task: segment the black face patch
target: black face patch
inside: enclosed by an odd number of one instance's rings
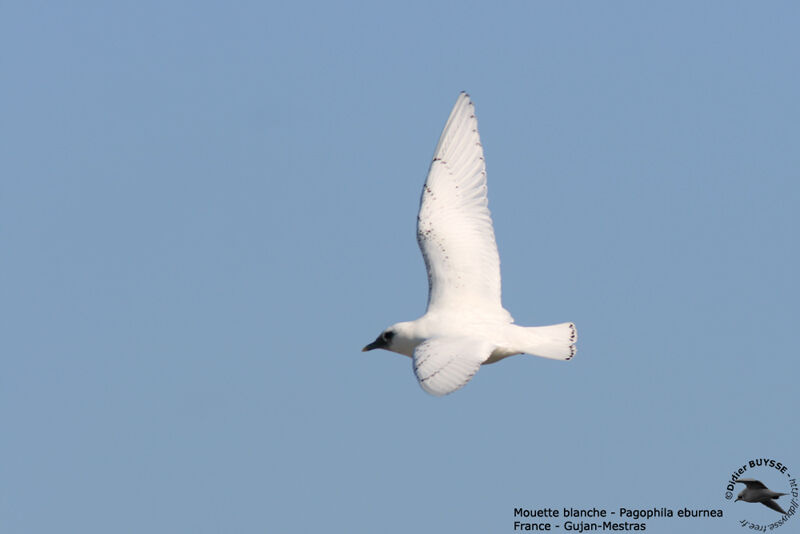
[[[387,348],[390,342],[394,335],[394,332],[389,331],[385,331],[378,336],[374,341],[362,349],[364,352],[372,350],[381,348],[383,349]]]

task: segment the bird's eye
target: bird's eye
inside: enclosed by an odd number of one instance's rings
[[[388,343],[392,338],[394,334],[393,332],[389,331],[385,331],[382,335],[382,337],[383,341]]]

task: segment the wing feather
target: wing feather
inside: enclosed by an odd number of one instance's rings
[[[437,145],[421,197],[417,228],[417,238],[427,268],[429,287],[428,312],[471,309],[485,315],[496,316],[507,321],[513,321],[501,303],[500,264],[488,202],[485,164],[473,104],[466,93],[461,93],[450,115]]]
[[[745,484],[748,488],[757,489],[769,489],[760,481],[755,479],[745,478],[739,478],[736,482]]]
[[[785,515],[786,513],[778,503],[774,500],[768,499],[769,500],[761,501],[761,503],[770,508],[780,513]]]
[[[461,337],[439,337],[429,339],[418,345],[414,352],[413,358],[414,372],[422,388],[430,394],[437,396],[448,394],[464,386],[478,370],[481,364],[489,358],[494,348],[489,342]]]

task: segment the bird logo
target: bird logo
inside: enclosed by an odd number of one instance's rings
[[[751,503],[760,503],[784,515],[787,514],[775,500],[787,493],[776,492],[769,489],[761,481],[747,478],[736,479],[736,482],[745,484],[746,488],[740,492],[735,501],[740,500]]]

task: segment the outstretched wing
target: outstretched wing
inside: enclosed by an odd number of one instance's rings
[[[771,499],[767,499],[769,500],[761,501],[761,503],[770,508],[780,513],[785,515],[786,513],[776,501]]]
[[[429,285],[428,311],[471,309],[483,315],[495,315],[511,322],[511,316],[502,308],[499,258],[488,203],[485,164],[472,102],[466,93],[461,93],[445,126],[437,146],[422,193],[417,226],[417,238],[427,269]]]
[[[745,478],[741,478],[735,481],[738,483],[746,484],[747,488],[756,489],[768,489],[761,481],[755,479]]]
[[[439,337],[429,339],[418,345],[413,354],[413,364],[415,374],[422,388],[427,392],[436,396],[441,396],[452,392],[464,386],[477,371],[482,363],[488,359],[494,348],[489,342],[463,337]]]

